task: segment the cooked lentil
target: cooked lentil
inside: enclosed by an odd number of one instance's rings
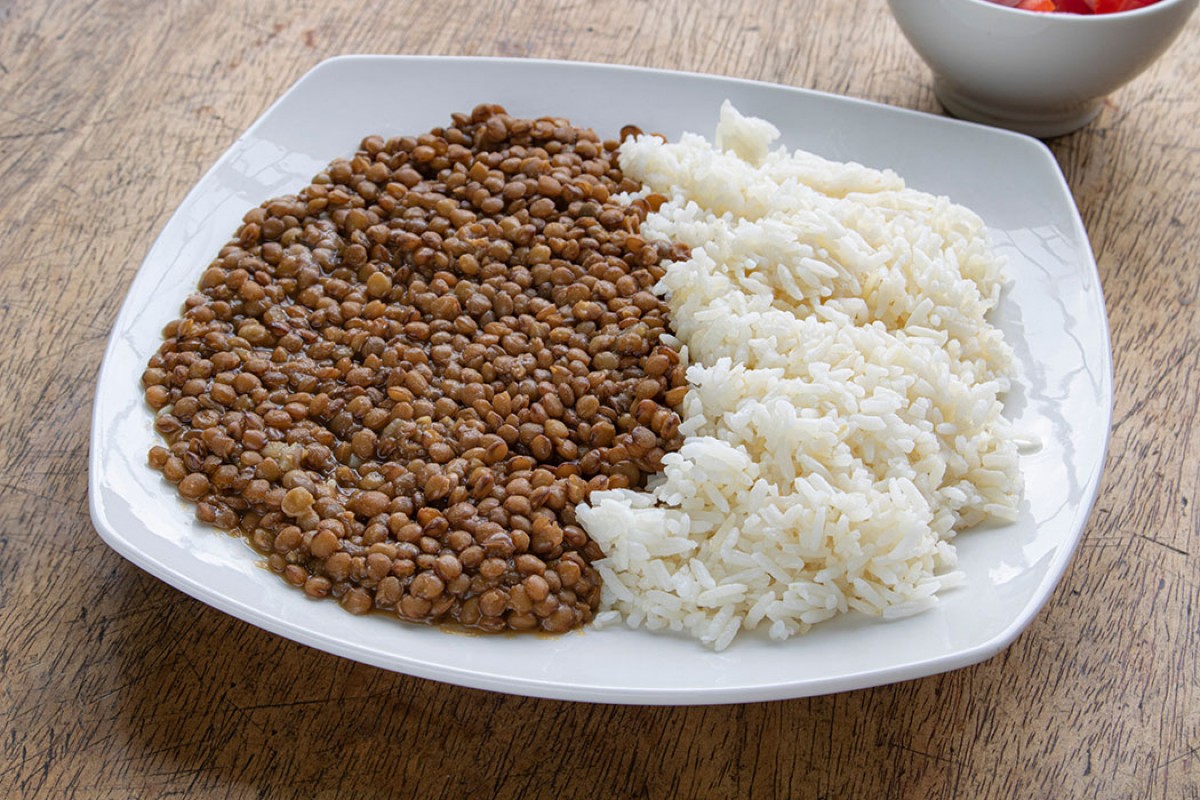
[[[660,259],[686,257],[686,250],[646,242],[636,232],[659,196],[620,205],[613,196],[640,188],[618,169],[614,143],[558,118],[517,119],[496,105],[482,105],[421,136],[367,137],[353,158],[335,160],[302,191],[255,208],[205,272],[141,378],[165,446],[151,449],[149,460],[210,525],[241,532],[283,578],[315,598],[334,596],[353,614],[382,608],[410,621],[453,621],[484,630],[566,630],[589,621],[599,601],[599,577],[589,564],[602,553],[576,523],[573,507],[595,490],[639,485],[681,441],[675,406],[686,389],[680,355],[660,339],[669,330],[666,307],[650,290],[662,274]]]

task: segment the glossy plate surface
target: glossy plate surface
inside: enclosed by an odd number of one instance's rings
[[[496,691],[576,700],[652,704],[720,703],[788,698],[867,687],[941,672],[987,659],[1011,643],[1049,597],[1072,555],[1095,498],[1107,443],[1111,408],[1111,351],[1097,270],[1077,211],[1056,163],[1045,146],[1027,137],[928,115],[785,87],[691,74],[562,62],[418,57],[351,56],[324,62],[305,76],[254,124],[198,183],[163,229],[132,284],[108,343],[94,404],[89,483],[92,519],[104,541],[143,569],[205,603],[272,632],[341,656],[412,675]],[[1020,461],[1027,486],[1018,523],[964,533],[956,540],[967,585],[945,593],[937,609],[892,623],[852,616],[820,625],[808,635],[780,644],[745,636],[720,655],[691,640],[616,627],[555,637],[459,636],[378,616],[352,617],[331,601],[313,602],[258,565],[259,559],[243,542],[198,524],[172,487],[146,465],[146,452],[157,440],[138,380],[166,325],[246,211],[268,198],[299,190],[334,157],[351,154],[365,135],[415,134],[448,122],[450,113],[493,101],[519,116],[560,115],[612,137],[628,122],[675,138],[686,129],[711,136],[722,99],[731,98],[743,113],[770,118],[783,132],[783,143],[839,160],[895,169],[912,187],[947,196],[980,212],[1009,263],[1010,287],[995,318],[1017,353],[1020,373],[1005,412],[1043,445]]]

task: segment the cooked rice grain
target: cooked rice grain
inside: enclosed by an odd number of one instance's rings
[[[779,132],[767,122],[743,117],[726,102],[714,146],[690,133],[675,144],[644,135],[621,145],[622,169],[669,199],[642,227],[643,235],[689,244],[691,259],[670,264],[658,290],[667,296],[676,331],[690,362],[681,429],[686,441],[646,492],[622,490],[595,493],[576,515],[607,556],[594,564],[604,579],[602,605],[634,627],[687,632],[719,650],[729,645],[739,631],[765,627],[771,639],[785,639],[850,610],[892,619],[931,608],[939,591],[963,580],[955,570],[954,533],[989,518],[1014,519],[1020,490],[1016,445],[1001,412],[1012,369],[1012,352],[985,316],[996,304],[1003,284],[1002,263],[990,248],[982,220],[949,200],[908,189],[896,174],[770,147]]]

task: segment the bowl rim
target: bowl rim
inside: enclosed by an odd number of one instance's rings
[[[1078,14],[1066,12],[1037,12],[1003,5],[992,0],[947,0],[951,2],[960,2],[965,4],[994,9],[998,13],[1006,15],[1019,15],[1043,20],[1047,24],[1089,24],[1093,25],[1106,24],[1118,24],[1116,20],[1150,16],[1157,13],[1165,13],[1171,7],[1190,3],[1194,5],[1197,0],[1159,0],[1151,5],[1131,10],[1102,14]]]

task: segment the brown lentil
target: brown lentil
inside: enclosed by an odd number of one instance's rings
[[[152,447],[149,459],[210,524],[239,529],[273,569],[313,598],[332,596],[355,615],[380,607],[405,620],[457,623],[486,630],[564,630],[589,622],[599,602],[600,579],[590,563],[601,551],[575,523],[574,507],[595,490],[636,485],[681,443],[675,410],[686,388],[679,354],[659,339],[669,328],[666,306],[649,290],[664,273],[659,258],[687,256],[684,249],[647,243],[636,231],[657,197],[623,206],[613,198],[638,186],[621,174],[612,146],[561,119],[515,120],[499,106],[482,105],[419,137],[367,137],[353,158],[336,160],[297,195],[277,198],[246,214],[243,225],[210,265],[141,378],[166,446]]]

